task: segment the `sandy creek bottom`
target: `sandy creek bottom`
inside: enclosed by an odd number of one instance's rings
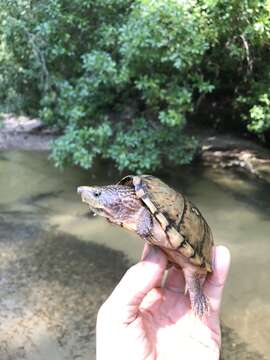
[[[103,219],[91,217],[75,192],[78,185],[114,183],[120,176],[108,166],[99,164],[90,172],[84,172],[69,168],[63,172],[54,169],[44,153],[20,152],[0,152],[0,360],[46,360],[95,359],[95,319],[98,308],[130,265],[138,260],[142,249],[142,242],[135,236],[126,231],[106,223]],[[195,165],[160,174],[163,179],[187,195],[202,211],[213,230],[216,243],[228,246],[232,254],[232,267],[224,295],[222,316],[223,330],[223,360],[253,360],[270,359],[270,285],[270,190],[268,186],[243,174],[226,170],[204,169]]]

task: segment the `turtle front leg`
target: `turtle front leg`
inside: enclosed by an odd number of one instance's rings
[[[144,239],[144,240],[149,241],[148,239],[152,236],[152,232],[153,222],[152,216],[149,211],[145,208],[143,207],[140,211],[139,215],[136,222],[136,231],[138,235]]]
[[[195,315],[201,318],[209,313],[209,302],[206,296],[203,292],[203,286],[205,279],[206,275],[201,274],[199,273],[194,269],[188,267],[183,269],[183,271],[186,283],[186,290],[189,294],[192,309]]]

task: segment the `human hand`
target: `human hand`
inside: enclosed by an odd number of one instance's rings
[[[98,314],[97,325],[97,360],[115,359],[120,360],[150,360],[154,359],[163,360],[199,359],[215,360],[219,359],[219,355],[221,343],[220,322],[219,318],[222,293],[230,265],[230,255],[228,249],[222,246],[214,247],[212,255],[213,267],[213,272],[207,276],[204,286],[204,293],[208,297],[210,310],[208,315],[201,319],[195,317],[191,310],[188,295],[184,295],[185,285],[182,271],[173,267],[169,269],[165,284],[161,287],[163,276],[167,266],[167,258],[160,249],[146,244],[143,252],[142,261],[130,268],[116,287],[111,295],[102,306]]]

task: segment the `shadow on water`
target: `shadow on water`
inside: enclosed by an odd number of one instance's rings
[[[47,200],[50,198],[54,198],[63,194],[63,191],[49,191],[51,192],[40,193],[33,196],[29,196],[25,198],[20,199],[19,201],[23,203],[30,204],[34,204],[37,202]]]
[[[0,159],[1,163],[3,161],[8,161],[8,157],[5,156],[4,153],[0,153]]]
[[[34,223],[24,216],[15,220],[5,216],[1,216],[0,223],[0,246],[1,254],[0,271],[1,277],[0,302],[2,323],[0,327],[0,359],[19,359],[18,354],[23,351],[21,345],[8,339],[16,338],[16,333],[20,333],[21,341],[27,342],[36,324],[41,328],[40,338],[28,348],[24,350],[26,358],[30,360],[34,354],[34,346],[39,346],[43,336],[50,339],[49,344],[56,338],[56,347],[65,348],[68,358],[72,359],[94,350],[94,330],[97,311],[101,303],[105,300],[130,264],[124,254],[100,245],[82,242],[71,235],[53,230],[45,231],[38,223]],[[4,351],[2,345],[6,343]]]

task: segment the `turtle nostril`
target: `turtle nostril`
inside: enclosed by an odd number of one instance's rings
[[[100,191],[95,191],[93,195],[95,196],[93,197],[99,197],[101,193]]]

